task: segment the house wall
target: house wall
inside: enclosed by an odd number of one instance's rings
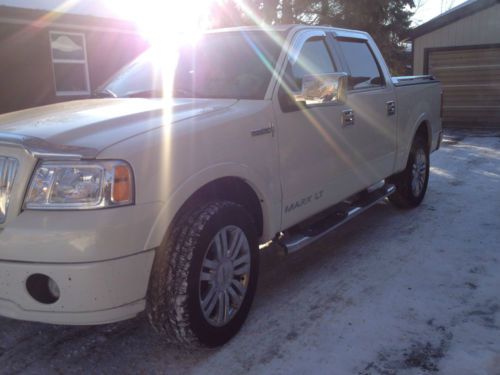
[[[58,25],[42,27],[21,23],[0,23],[0,114],[29,107],[43,105],[66,100],[81,98],[77,96],[57,96],[54,81],[49,33],[51,31],[77,32],[85,34],[90,85],[90,89],[94,90],[103,83],[115,72],[147,48],[146,42],[136,34],[121,32],[117,30],[92,29],[64,27]]]
[[[414,74],[424,74],[425,54],[425,48],[477,45],[500,44],[500,3],[490,7],[466,17],[434,31],[416,38],[413,42],[413,51],[414,55],[413,62],[413,67]]]

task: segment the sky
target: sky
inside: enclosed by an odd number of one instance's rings
[[[414,0],[417,5],[420,4],[413,18],[413,24],[418,25],[427,21],[452,8],[461,4],[465,2],[465,0]]]
[[[415,0],[415,3],[420,4],[420,5],[413,19],[414,26],[427,21],[445,11],[464,2],[466,0]],[[74,4],[72,12],[79,13],[97,15],[95,16],[113,17],[113,12],[110,8],[106,7],[106,0],[70,0]],[[0,5],[6,5],[42,9],[54,9],[60,6],[65,1],[61,0],[0,0]],[[138,1],[136,0],[122,0],[125,1]],[[174,0],[181,2],[186,0]]]

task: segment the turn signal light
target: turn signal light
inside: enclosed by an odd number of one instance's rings
[[[114,177],[112,191],[112,201],[115,203],[119,203],[130,202],[132,199],[132,193],[133,195],[132,186],[133,186],[131,173],[129,168],[124,165],[120,165],[115,167],[114,172]]]

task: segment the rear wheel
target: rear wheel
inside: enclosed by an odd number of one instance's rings
[[[412,208],[418,206],[424,198],[427,189],[430,165],[429,160],[429,150],[425,138],[421,136],[417,135],[414,140],[410,152],[406,168],[400,173],[390,178],[390,182],[396,186],[396,192],[388,198],[395,206],[402,208]]]
[[[222,201],[207,204],[189,213],[177,223],[163,246],[158,250],[152,272],[147,309],[149,319],[154,328],[168,339],[186,345],[202,345],[212,347],[224,344],[238,332],[247,316],[255,293],[258,271],[258,249],[256,231],[252,220],[243,207],[232,202]]]

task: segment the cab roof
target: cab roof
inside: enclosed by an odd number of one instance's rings
[[[276,25],[254,26],[243,26],[226,28],[216,29],[208,32],[210,33],[233,32],[245,32],[264,31],[270,33],[287,34],[294,33],[300,30],[317,29],[332,32],[337,36],[347,38],[355,38],[368,39],[369,35],[365,32],[357,30],[353,30],[326,26],[312,26],[308,25],[287,24],[283,25]]]

